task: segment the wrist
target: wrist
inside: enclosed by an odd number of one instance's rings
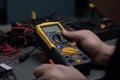
[[[109,45],[103,42],[102,42],[99,50],[97,54],[97,56],[95,60],[99,63],[97,63],[98,65],[107,64],[108,63],[110,59],[114,52],[115,48],[115,46]]]

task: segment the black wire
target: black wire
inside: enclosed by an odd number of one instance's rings
[[[3,44],[4,45],[5,43],[9,44],[11,46],[11,48],[20,49],[20,48],[25,48],[25,47],[28,47],[28,46],[33,45],[33,46],[36,45],[36,37],[34,32],[29,32],[29,31],[25,33],[24,32],[20,32],[18,31],[18,34],[17,32],[16,29],[14,31],[9,31],[9,32],[7,32],[8,35],[0,39],[0,45],[2,45]],[[24,36],[24,38],[20,38],[20,40],[18,38],[16,38],[16,36],[19,37],[19,36]],[[12,38],[15,38],[18,39],[17,41]],[[21,44],[19,44],[21,42]],[[33,51],[35,51],[33,50]],[[18,29],[17,30],[18,30]],[[20,29],[21,30],[21,29]],[[25,39],[24,39],[25,38]],[[21,41],[22,41],[22,42]],[[23,44],[22,44],[23,43]],[[29,56],[29,55],[28,56]]]
[[[16,77],[15,74],[13,73],[13,71],[9,71],[3,74],[2,76],[2,78],[1,78],[2,80],[17,80],[17,78]],[[10,77],[12,77],[10,78]],[[12,79],[11,79],[12,78]]]
[[[29,57],[33,52],[34,51],[39,47],[39,46],[40,45],[36,46],[33,50],[28,53],[26,53],[23,55],[19,56],[19,62],[21,63],[28,59]]]

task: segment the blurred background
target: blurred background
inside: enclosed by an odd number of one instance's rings
[[[0,24],[3,24],[10,23],[17,20],[23,20],[30,19],[31,15],[31,11],[35,11],[37,13],[37,17],[42,17],[49,16],[53,13],[55,12],[56,13],[61,17],[79,16],[80,17],[84,15],[88,10],[87,11],[88,7],[88,1],[86,0],[0,0]]]

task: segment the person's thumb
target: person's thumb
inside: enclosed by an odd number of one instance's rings
[[[79,31],[69,31],[63,30],[62,33],[63,35],[71,39],[77,39],[79,35],[78,32]]]

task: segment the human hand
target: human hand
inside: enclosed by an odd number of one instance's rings
[[[38,67],[34,70],[34,74],[37,79],[38,80],[86,80],[85,76],[76,69],[75,68],[71,66],[67,66],[55,64],[44,64]]]
[[[99,37],[96,36],[93,32],[89,30],[85,30],[73,31],[67,31],[63,30],[62,33],[62,34],[76,42],[80,44],[81,44],[81,45],[83,48],[91,58],[93,61],[94,62],[97,64],[104,64],[108,62],[114,50],[114,47],[107,44],[100,40]]]

